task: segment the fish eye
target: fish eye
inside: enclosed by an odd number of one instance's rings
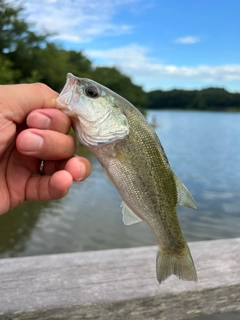
[[[85,88],[85,93],[88,97],[92,98],[96,98],[100,96],[100,93],[97,87],[93,85],[90,85]]]

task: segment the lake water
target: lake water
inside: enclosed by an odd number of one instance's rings
[[[240,113],[186,112],[153,111],[148,114],[149,119],[155,118],[157,123],[156,131],[168,156],[172,168],[179,177],[186,185],[191,192],[197,203],[197,210],[192,210],[185,207],[178,207],[178,214],[183,233],[187,241],[207,240],[221,238],[240,237],[240,145],[239,141],[240,133]],[[156,239],[147,224],[143,222],[130,226],[125,226],[122,221],[122,217],[120,205],[121,201],[119,194],[112,186],[105,176],[98,161],[85,149],[79,148],[78,153],[89,158],[92,164],[92,172],[89,178],[81,183],[75,183],[66,197],[60,200],[51,202],[26,203],[0,217],[0,258],[80,251],[152,245],[156,245]]]
[[[178,214],[183,233],[187,241],[207,240],[221,238],[240,237],[240,113],[182,112],[157,111],[148,113],[149,120],[154,118],[157,123],[156,131],[168,156],[172,168],[179,177],[186,185],[191,192],[197,203],[197,210],[192,210],[185,207],[178,207]],[[130,226],[125,226],[122,221],[122,217],[120,205],[121,201],[119,194],[109,183],[96,159],[85,148],[79,148],[78,153],[88,158],[92,164],[92,172],[89,178],[81,183],[75,183],[66,197],[58,201],[26,203],[0,217],[0,258],[80,251],[130,247],[150,245],[156,245],[156,239],[147,224],[143,222]],[[200,320],[217,319],[225,319],[225,314],[212,316],[195,318]],[[239,319],[240,313],[227,313],[227,319]]]

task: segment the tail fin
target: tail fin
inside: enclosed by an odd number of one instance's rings
[[[184,252],[180,255],[166,254],[161,252],[159,248],[158,247],[156,266],[157,278],[159,282],[160,283],[170,276],[170,275],[175,274],[180,279],[189,281],[193,281],[197,282],[197,275],[194,263],[189,249],[187,244]]]

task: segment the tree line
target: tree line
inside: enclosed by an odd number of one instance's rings
[[[92,63],[81,51],[66,50],[48,39],[52,34],[34,32],[31,25],[24,20],[24,8],[4,0],[0,0],[0,84],[42,82],[46,84],[56,91],[60,92],[65,82],[67,73],[70,72],[77,76],[82,77],[90,78],[106,86],[119,94],[128,100],[139,109],[143,110],[144,108],[155,109],[176,109],[219,110],[240,109],[240,93],[232,93],[220,88],[210,88],[197,91],[176,90],[167,91],[157,90],[146,93],[142,88],[131,81],[131,78],[124,74],[114,67],[94,67]]]
[[[101,67],[94,67],[92,63],[81,51],[66,50],[48,39],[52,34],[43,33],[39,34],[36,32],[32,31],[32,26],[24,20],[24,8],[4,0],[0,0],[0,84],[42,82],[46,84],[56,91],[60,92],[66,80],[67,73],[70,72],[77,76],[89,78],[101,83],[124,97],[140,109],[145,107],[146,103],[146,92],[139,86],[134,84],[129,77],[115,68]]]
[[[217,110],[222,111],[235,111],[240,110],[240,93],[231,93],[226,90],[222,88],[213,88],[215,87],[198,90],[178,90],[176,89],[168,91],[157,90],[153,91],[147,93],[147,108],[152,109],[170,109],[179,110],[177,109],[186,110],[209,110],[213,111]]]

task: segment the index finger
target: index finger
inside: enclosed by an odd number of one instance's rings
[[[0,85],[0,109],[4,116],[9,120],[19,123],[23,122],[28,114],[32,111],[36,109],[47,108],[54,108],[56,99],[58,95],[58,93],[54,91],[46,85],[41,83],[35,83],[31,84],[2,85]]]

